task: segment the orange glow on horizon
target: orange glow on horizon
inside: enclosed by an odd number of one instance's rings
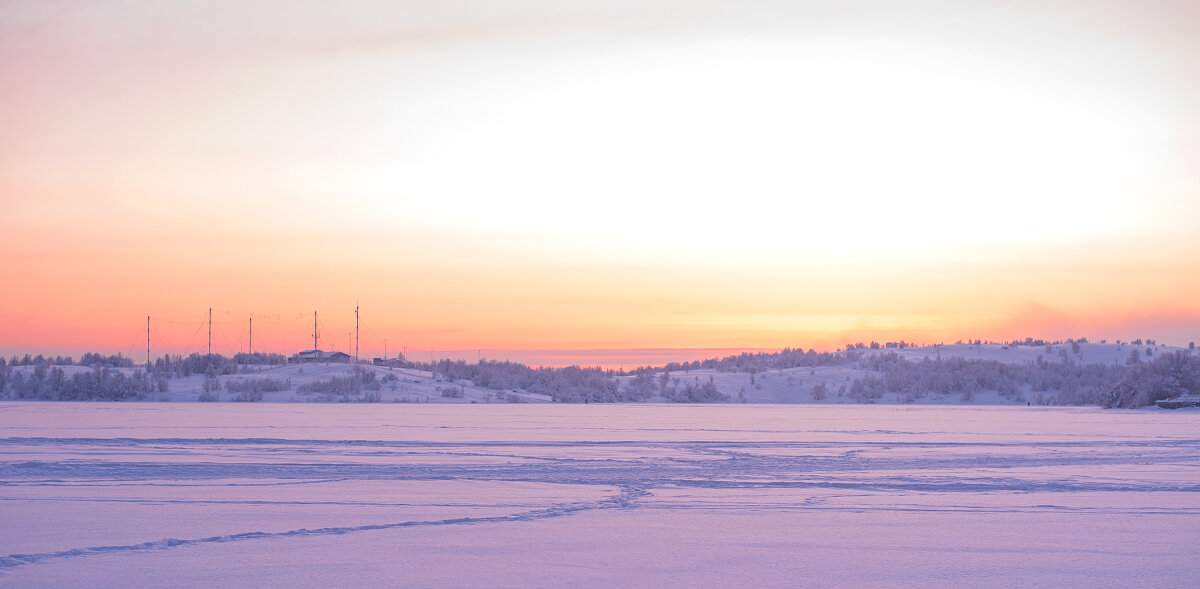
[[[151,354],[204,352],[208,308],[214,308],[213,352],[247,351],[252,316],[255,350],[289,354],[312,346],[312,311],[320,312],[321,348],[351,349],[355,306],[362,307],[361,356],[437,350],[502,358],[628,365],[631,349],[678,361],[699,350],[837,349],[849,342],[1151,337],[1178,346],[1200,339],[1200,171],[1200,75],[1194,7],[1052,2],[1037,9],[988,0],[953,9],[934,3],[904,11],[868,11],[805,1],[775,5],[751,16],[735,3],[714,3],[709,14],[663,19],[672,10],[582,2],[568,15],[553,7],[497,2],[486,12],[368,1],[336,17],[318,7],[292,7],[285,22],[266,4],[249,1],[242,10],[212,12],[188,5],[51,8],[32,1],[0,5],[0,56],[5,108],[0,111],[0,354],[110,352],[145,357],[145,316],[151,315]],[[1027,31],[1019,46],[1002,31]]]

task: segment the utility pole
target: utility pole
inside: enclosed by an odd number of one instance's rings
[[[208,319],[208,355],[211,355],[211,340],[212,314],[212,310],[213,309],[209,308]]]
[[[357,305],[355,312],[356,318],[355,343],[354,350],[355,348],[355,356],[354,361],[356,365],[359,361],[359,308]]]

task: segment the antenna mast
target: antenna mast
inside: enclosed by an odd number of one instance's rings
[[[209,308],[208,317],[208,355],[211,355],[211,340],[212,314],[212,310],[213,309]]]
[[[314,344],[313,349],[316,350],[318,349],[318,340],[317,317],[317,311],[314,311],[314,335],[313,333],[314,340]]]
[[[253,353],[253,336],[252,317],[250,317],[249,322],[249,354],[252,355]]]
[[[355,364],[357,364],[359,360],[359,308],[357,305],[355,312],[356,318],[355,341]]]
[[[151,316],[147,315],[147,362],[146,360],[147,367],[147,371],[149,371],[151,366],[150,359],[150,317]]]

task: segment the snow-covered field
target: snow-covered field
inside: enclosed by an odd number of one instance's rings
[[[968,406],[550,405],[51,403],[0,403],[0,587],[423,586],[1138,586],[1191,587],[1200,573],[1200,412]]]

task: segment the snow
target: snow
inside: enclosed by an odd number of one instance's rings
[[[1135,345],[1124,342],[1120,344],[1112,343],[1079,343],[1077,353],[1071,344],[1037,345],[971,344],[953,344],[896,349],[866,350],[871,353],[885,353],[894,352],[904,359],[913,360],[957,357],[970,360],[974,359],[989,360],[1003,363],[1020,364],[1036,362],[1039,356],[1048,362],[1058,362],[1062,353],[1066,353],[1072,362],[1079,364],[1125,364],[1132,350],[1137,348],[1143,355],[1143,359],[1152,359],[1154,354],[1163,354],[1190,349],[1186,347],[1161,345]],[[1145,355],[1146,350],[1153,350],[1150,356]]]
[[[411,586],[1044,586],[1187,586],[1200,571],[1193,553],[1200,536],[1200,412],[1037,407],[724,405],[536,405],[56,403],[0,403],[0,587]]]
[[[830,404],[853,403],[858,401],[836,394],[840,387],[847,386],[855,379],[881,375],[856,363],[768,370],[752,374],[745,372],[723,372],[713,369],[701,369],[671,372],[671,377],[683,384],[701,385],[711,380],[718,390],[735,402],[743,400],[748,403]],[[1143,361],[1155,358],[1154,354],[1165,354],[1189,348],[1160,345],[1133,346],[1126,343],[1078,343],[1078,353],[1071,344],[1035,346],[992,344],[956,344],[886,349],[858,349],[864,357],[894,353],[902,359],[912,361],[958,358],[997,362],[1005,364],[1034,364],[1040,358],[1046,362],[1060,363],[1064,352],[1073,364],[1096,364],[1125,365],[1131,350],[1136,348],[1142,352]],[[1007,398],[992,389],[975,392],[971,401],[964,400],[960,394],[943,395],[931,394],[913,399],[905,399],[894,393],[885,394],[879,403],[930,405],[962,404],[983,405],[1024,405],[1036,395],[1029,391],[1016,398]],[[827,390],[826,399],[814,400],[809,392],[817,384],[824,384]],[[1056,398],[1058,393],[1046,393],[1051,398]],[[1152,355],[1145,355],[1147,349],[1153,349]]]
[[[475,403],[506,403],[499,395],[514,395],[523,403],[550,403],[550,396],[519,390],[500,391],[476,386],[469,381],[449,381],[428,371],[382,366],[362,365],[362,369],[373,373],[381,383],[380,392],[382,402],[393,402],[466,404]],[[245,371],[219,377],[223,387],[218,393],[220,401],[232,401],[237,395],[226,390],[230,383],[254,379],[271,379],[290,383],[290,388],[282,391],[263,392],[263,402],[319,402],[324,400],[321,394],[304,394],[297,391],[300,386],[337,378],[351,378],[354,372],[355,365],[344,363],[303,363],[278,365],[245,365]],[[189,376],[168,379],[168,392],[150,394],[148,400],[159,401],[197,401],[203,389],[205,375],[201,373],[194,373]],[[68,378],[74,373],[90,371],[89,367],[73,365],[60,367]],[[442,397],[442,390],[451,386],[463,388],[463,397]],[[27,376],[36,368],[32,364],[14,367]],[[138,368],[112,368],[127,375],[132,374]]]
[[[549,397],[521,390],[499,391],[476,386],[469,381],[449,381],[427,371],[381,366],[363,366],[365,370],[374,372],[379,380],[392,376],[396,379],[382,384],[381,397],[384,402],[461,403],[501,403],[506,401],[496,398],[498,394],[515,394],[524,402],[550,402]],[[307,363],[273,366],[261,366],[248,373],[221,377],[223,383],[250,378],[268,378],[291,381],[292,390],[263,393],[265,402],[305,402],[317,400],[321,395],[299,395],[295,389],[301,385],[338,378],[349,378],[353,373],[354,365],[341,363]],[[170,394],[161,396],[160,400],[194,400],[202,390],[204,375],[198,374],[187,378],[170,381]],[[450,386],[463,387],[463,397],[442,397],[442,389]],[[221,400],[228,400],[237,395],[222,391]]]
[[[841,387],[850,385],[853,380],[882,374],[862,367],[858,362],[810,367],[806,366],[757,372],[723,372],[713,369],[677,370],[670,373],[671,379],[679,385],[703,385],[711,380],[719,392],[728,396],[732,402],[807,404],[838,404],[859,402],[838,393]],[[1061,363],[1064,355],[1073,364],[1096,364],[1125,365],[1132,350],[1139,350],[1144,361],[1175,351],[1190,351],[1184,347],[1106,343],[1076,344],[1064,344],[1035,346],[991,344],[958,344],[892,349],[858,349],[865,357],[893,353],[906,360],[962,358],[1013,364],[1033,364],[1040,358],[1048,363]],[[521,389],[499,390],[478,386],[468,380],[450,380],[439,374],[414,369],[364,365],[359,368],[373,373],[380,386],[377,392],[383,403],[485,404],[524,403],[549,403],[550,396]],[[348,379],[354,375],[355,366],[344,363],[305,363],[280,365],[243,366],[239,373],[219,376],[223,389],[218,393],[220,402],[233,401],[237,394],[229,391],[230,385],[251,379],[267,379],[289,383],[287,390],[263,393],[262,402],[289,403],[326,402],[340,399],[335,395],[301,392],[299,387],[334,378]],[[1019,395],[1006,397],[993,390],[979,390],[968,401],[960,394],[929,394],[909,399],[895,393],[885,394],[877,403],[929,405],[961,404],[982,405],[1022,405],[1037,398],[1029,389]],[[148,394],[147,401],[197,401],[204,389],[204,374],[195,373],[187,377],[167,379],[168,392]],[[826,399],[812,399],[811,390],[820,383],[827,388]],[[462,388],[462,397],[441,395],[447,387]],[[61,367],[67,375],[91,369],[81,366]],[[19,366],[14,369],[29,375],[34,366]],[[615,377],[622,387],[633,377]],[[1046,392],[1047,399],[1056,400],[1058,392]],[[135,368],[112,369],[131,375]],[[651,400],[664,401],[661,396]]]

